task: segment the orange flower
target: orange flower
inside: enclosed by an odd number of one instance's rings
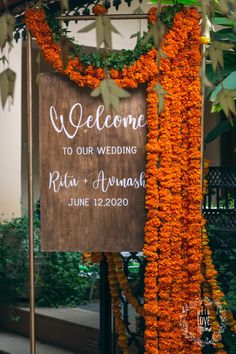
[[[153,7],[149,9],[148,14],[148,21],[154,25],[157,19],[157,7]]]
[[[95,15],[100,15],[107,14],[108,10],[109,9],[106,9],[103,5],[99,4],[98,4],[94,6],[92,10]]]
[[[200,43],[203,44],[209,44],[210,43],[210,39],[205,36],[201,36],[200,39]]]

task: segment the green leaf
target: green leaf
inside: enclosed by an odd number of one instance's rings
[[[236,96],[236,90],[234,90],[222,89],[219,94],[218,93],[217,99],[219,103],[222,107],[227,117],[230,117],[231,113],[235,115],[236,115],[236,112],[234,100]]]
[[[96,97],[100,95],[101,93],[101,89],[99,85],[98,87],[97,87],[91,92],[91,96],[94,97]]]
[[[154,44],[155,48],[159,48],[163,37],[165,32],[165,27],[161,21],[160,18],[150,29],[149,31],[144,38],[142,42],[142,46],[145,46],[149,41],[149,40],[153,39]]]
[[[16,73],[10,69],[9,68],[5,71],[7,71],[8,81],[8,95],[12,97],[13,99],[14,94],[14,90],[16,77]]]
[[[40,50],[36,58],[36,63],[39,67],[41,60],[41,53]]]
[[[107,112],[108,112],[111,104],[110,97],[110,93],[107,81],[107,79],[103,79],[100,84],[101,92],[104,104],[105,110]]]
[[[178,3],[185,5],[194,5],[198,6],[202,3],[200,1],[192,0],[179,0]]]
[[[134,14],[144,14],[144,12],[141,7],[140,5],[139,7],[134,10],[133,13]]]
[[[215,17],[212,19],[212,23],[216,25],[229,26],[234,26],[234,22],[230,19],[226,17]]]
[[[160,49],[159,48],[159,53],[160,57],[167,59],[169,59],[169,57]]]
[[[157,92],[158,94],[162,94],[164,95],[169,93],[163,88],[163,86],[159,83],[158,83],[154,86],[153,90]]]
[[[4,108],[8,97],[10,96],[13,98],[14,93],[14,89],[16,76],[15,72],[8,68],[9,69],[4,70],[0,75],[0,83],[1,97],[2,107]]]
[[[217,103],[216,105],[216,103],[212,105],[211,112],[213,113],[217,113],[221,111],[222,110],[222,106],[221,105]]]
[[[8,62],[8,60],[6,56],[4,54],[1,58],[0,56],[0,62],[1,60],[4,66],[6,62],[7,64]]]
[[[92,91],[91,95],[92,97],[96,97],[100,95],[101,93],[106,112],[108,112],[111,105],[115,110],[118,114],[120,102],[119,104],[120,97],[121,98],[126,98],[130,97],[130,94],[126,91],[118,86],[116,84],[112,79],[103,79],[100,83],[100,85]]]
[[[232,90],[236,89],[236,71],[234,71],[225,78],[222,82],[218,84],[214,90],[213,90],[211,94],[210,99],[211,102],[215,102],[217,98],[217,96],[222,89],[223,88],[227,89]]]
[[[92,23],[84,27],[78,31],[78,33],[82,33],[89,32],[91,30],[96,28],[96,21],[93,21]]]
[[[139,39],[141,35],[140,36],[140,31],[139,31],[133,34],[129,37],[130,39],[138,37]]]
[[[232,119],[232,124],[227,120],[225,120],[221,122],[215,127],[206,135],[205,140],[204,139],[205,144],[208,144],[224,133],[233,129],[236,129],[236,118]]]
[[[201,68],[200,71],[200,77],[205,87],[209,88],[213,88],[214,86],[213,84],[209,79],[206,74],[203,70],[203,68]],[[205,92],[205,96],[207,96],[207,92]]]
[[[158,112],[160,113],[164,111],[164,99],[165,95],[169,94],[168,93],[163,87],[160,83],[157,83],[153,89],[157,93],[158,97]]]
[[[106,47],[110,49],[112,49],[112,34],[110,30],[106,28],[104,28],[104,42]]]
[[[9,89],[8,84],[8,76],[6,70],[0,74],[0,81],[1,97],[2,107],[4,108],[8,97],[8,93]]]
[[[218,66],[224,67],[224,60],[223,51],[226,50],[232,49],[234,46],[233,44],[217,41],[215,41],[207,48],[206,53],[210,58],[212,63],[213,71],[215,72]]]
[[[232,29],[222,29],[224,30],[216,31],[214,34],[214,40],[221,40],[225,41],[236,42],[236,33],[235,35],[232,31]]]
[[[119,111],[119,97],[115,95],[112,93],[110,93],[110,98],[111,104],[113,107],[116,113],[120,112]]]
[[[236,64],[227,64],[225,61],[225,57],[224,60],[224,68],[221,68],[220,71],[220,76],[218,72],[216,74],[212,69],[212,68],[211,64],[207,64],[206,67],[207,73],[207,77],[210,81],[214,83],[218,83],[219,82],[219,78],[223,78],[227,76],[229,74],[236,70]]]
[[[179,4],[190,5],[194,5],[198,6],[202,3],[200,1],[192,0],[179,0],[178,2]],[[173,4],[173,0],[172,1],[170,0],[163,0],[162,3],[163,4]],[[150,0],[150,3],[155,4],[156,4],[158,0]]]
[[[153,36],[153,31],[154,31],[153,27],[154,29],[153,25],[152,27],[145,36],[142,42],[142,46],[145,46]]]
[[[108,85],[108,86],[111,90],[114,95],[120,98],[126,98],[130,97],[130,93],[126,91],[117,85],[114,80],[111,79],[107,79]]]
[[[111,20],[109,17],[103,16],[103,22],[105,26],[106,27],[111,31],[120,35],[121,35],[119,31],[112,25]]]
[[[14,30],[15,24],[15,17],[9,14],[6,14],[7,28],[7,32],[8,42],[11,43],[12,43],[13,39]]]
[[[8,30],[7,25],[6,14],[4,14],[0,16],[0,47],[2,50],[5,46],[7,41],[8,35]]]
[[[101,15],[96,17],[96,36],[97,48],[101,48],[100,47],[104,41],[105,37],[105,33],[106,34],[104,30],[103,16],[102,17]]]
[[[230,43],[228,43],[216,41],[215,44],[216,42],[216,47],[217,47],[223,50],[227,50],[232,49],[234,48],[234,44]]]

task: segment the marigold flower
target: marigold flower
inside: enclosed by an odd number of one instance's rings
[[[108,9],[103,6],[104,5],[98,4],[94,6],[92,10],[95,15],[100,15],[107,14],[108,10]]]
[[[209,44],[210,43],[210,39],[209,38],[205,36],[201,36],[200,39],[200,43],[203,44]]]

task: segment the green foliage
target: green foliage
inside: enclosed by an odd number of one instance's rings
[[[177,2],[176,1],[175,6],[165,7],[161,8],[160,19],[166,28],[171,28],[173,25],[174,18],[175,14],[183,9],[184,2]]]
[[[211,42],[206,51],[206,55],[210,60],[210,64],[208,61],[206,67],[208,80],[213,83],[216,87],[213,86],[210,90],[208,88],[207,92],[212,92],[210,98],[212,105],[212,112],[217,112],[223,109],[225,114],[230,121],[234,118],[236,113],[235,104],[236,93],[235,88],[236,88],[235,81],[236,59],[236,36],[234,32],[235,21],[234,16],[235,16],[236,6],[229,1],[215,2],[216,8],[212,8],[210,15],[211,23],[210,22],[211,38]],[[215,32],[214,25],[226,27]]]
[[[105,111],[106,109],[107,113],[111,106],[112,107],[113,107],[117,114],[119,110],[120,99],[122,98],[126,98],[130,97],[130,93],[129,93],[120,87],[111,79],[103,79],[100,83],[100,85],[92,91],[91,96],[93,97],[97,97],[101,94],[104,103]]]
[[[211,101],[214,102],[217,100],[217,97],[221,90],[224,89],[235,90],[236,88],[236,71],[233,71],[219,84],[216,87],[212,92],[210,98]]]
[[[104,48],[108,49],[112,49],[112,32],[119,34],[120,34],[118,30],[112,25],[111,20],[109,17],[102,15],[98,16],[96,16],[96,20],[94,21],[90,24],[86,26],[82,29],[77,32],[88,32],[92,30],[92,29],[96,29],[96,34],[97,48],[100,48],[102,44],[104,44]]]
[[[10,15],[10,14],[6,12],[0,16],[0,47],[2,51],[5,46],[7,42],[8,44],[9,42],[10,46],[13,40],[13,33],[15,24],[15,20],[14,16]]]
[[[133,50],[128,50],[124,49],[118,52],[113,51],[108,53],[104,53],[103,51],[88,54],[82,46],[76,43],[73,37],[70,38],[70,55],[73,57],[78,56],[85,69],[87,66],[91,65],[97,68],[104,68],[108,70],[112,68],[121,71],[124,66],[129,66],[136,62],[139,57],[143,54],[147,53],[153,46],[153,41],[151,37],[148,42],[143,45],[143,41],[147,34],[145,31],[142,36],[135,34],[135,37],[137,37],[137,42]],[[45,7],[45,9],[47,20],[51,28],[56,42],[60,41],[61,37],[68,35],[69,31],[65,28],[62,28],[59,23],[54,17],[59,16],[58,12],[52,15]],[[180,11],[183,7],[183,4],[176,3],[175,6],[171,7],[164,8],[161,10],[160,19],[166,28],[171,28],[173,24],[173,20],[176,13]],[[91,25],[87,26],[79,32],[86,31],[92,28],[96,28],[96,23],[92,23]],[[99,36],[98,41],[98,48],[101,44],[101,40]],[[111,31],[118,31],[112,26]],[[105,23],[106,27],[111,25],[109,24]],[[102,35],[103,41],[105,41],[105,37]],[[110,39],[108,45],[110,48]],[[99,24],[99,28],[102,26]],[[104,33],[109,31],[106,30]],[[101,31],[99,29],[99,34]]]
[[[15,17],[10,14],[6,11],[0,17],[0,46],[1,54],[5,50],[7,42],[9,45],[8,51],[10,51],[12,45],[13,37],[15,22]],[[4,108],[8,97],[10,96],[13,98],[16,75],[14,71],[8,68],[0,73],[0,90],[2,107]],[[0,59],[4,64],[7,62],[6,55],[3,55]]]
[[[53,35],[53,37],[56,42],[60,40],[61,36],[65,35],[66,36],[69,32],[67,28],[61,26],[59,22],[54,19],[54,17],[62,15],[59,13],[61,12],[54,12],[53,15],[47,7],[46,7],[44,8],[47,20],[48,23],[52,31]]]
[[[228,26],[232,27],[234,24],[234,22],[230,19],[226,17],[214,17],[212,23],[216,25]]]
[[[65,253],[54,252],[48,254],[46,258],[46,264],[44,267],[45,272],[41,281],[42,289],[42,293],[36,302],[40,306],[48,306],[52,307],[62,305],[75,306],[88,300],[88,294],[91,284],[91,277],[80,276],[81,268],[81,255],[78,253],[65,252]]]
[[[35,253],[35,272],[36,304],[39,306],[48,306],[55,307],[61,305],[75,306],[88,300],[88,293],[93,282],[92,275],[97,273],[97,266],[89,266],[84,270],[80,253],[64,252],[52,252],[48,253],[40,251],[39,230],[39,221],[36,215],[35,220],[35,245],[34,249]],[[27,217],[13,219],[9,222],[0,224],[0,300],[10,302],[23,302],[28,301],[29,292],[28,289],[28,273],[29,269],[28,256],[29,247],[28,240],[28,221]]]
[[[215,31],[214,38],[217,40],[221,40],[225,41],[236,42],[236,33],[235,35],[232,31],[232,28],[227,28],[225,29],[220,30],[216,32]]]
[[[0,73],[0,85],[1,97],[2,107],[4,108],[8,97],[10,96],[13,99],[15,84],[16,76],[15,72],[10,69],[11,68],[7,68],[7,69]]]
[[[236,71],[233,71],[215,87],[211,94],[210,99],[210,100],[213,104],[212,105],[212,112],[219,112],[222,108],[227,116],[231,114],[236,115],[235,102],[234,102],[236,98]],[[231,118],[231,125],[233,128],[232,120]]]
[[[201,3],[201,1],[193,0],[161,0],[162,4],[172,4],[176,5],[181,4],[181,5],[194,6],[192,5],[199,6]],[[152,4],[156,4],[158,0],[152,0],[150,1]]]
[[[236,118],[232,120],[232,123],[231,123],[227,120],[225,120],[221,122],[209,132],[205,138],[204,143],[207,144],[214,140],[221,135],[226,132],[231,130],[232,129],[236,129]]]
[[[143,47],[141,45],[141,39],[139,39],[134,49],[135,50],[126,50],[124,49],[119,52],[112,52],[105,56],[100,52],[95,52],[90,54],[86,53],[85,49],[81,46],[74,44],[74,48],[71,52],[72,57],[73,56],[77,55],[80,59],[81,62],[85,68],[90,65],[91,65],[97,68],[105,68],[109,70],[113,68],[120,71],[122,70],[124,66],[129,66],[133,64],[141,55],[146,53],[147,51],[151,49],[153,45],[149,43]]]

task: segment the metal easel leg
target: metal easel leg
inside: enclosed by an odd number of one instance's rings
[[[33,129],[32,125],[33,121],[32,115],[32,42],[31,35],[29,31],[27,31],[27,126],[28,148],[28,208],[29,230],[29,277],[30,299],[30,354],[36,354],[35,326],[35,299],[34,276],[34,216],[33,203],[34,205],[33,196]]]
[[[112,354],[112,315],[111,298],[109,289],[108,276],[108,266],[106,260],[102,260],[100,263],[100,354]]]

